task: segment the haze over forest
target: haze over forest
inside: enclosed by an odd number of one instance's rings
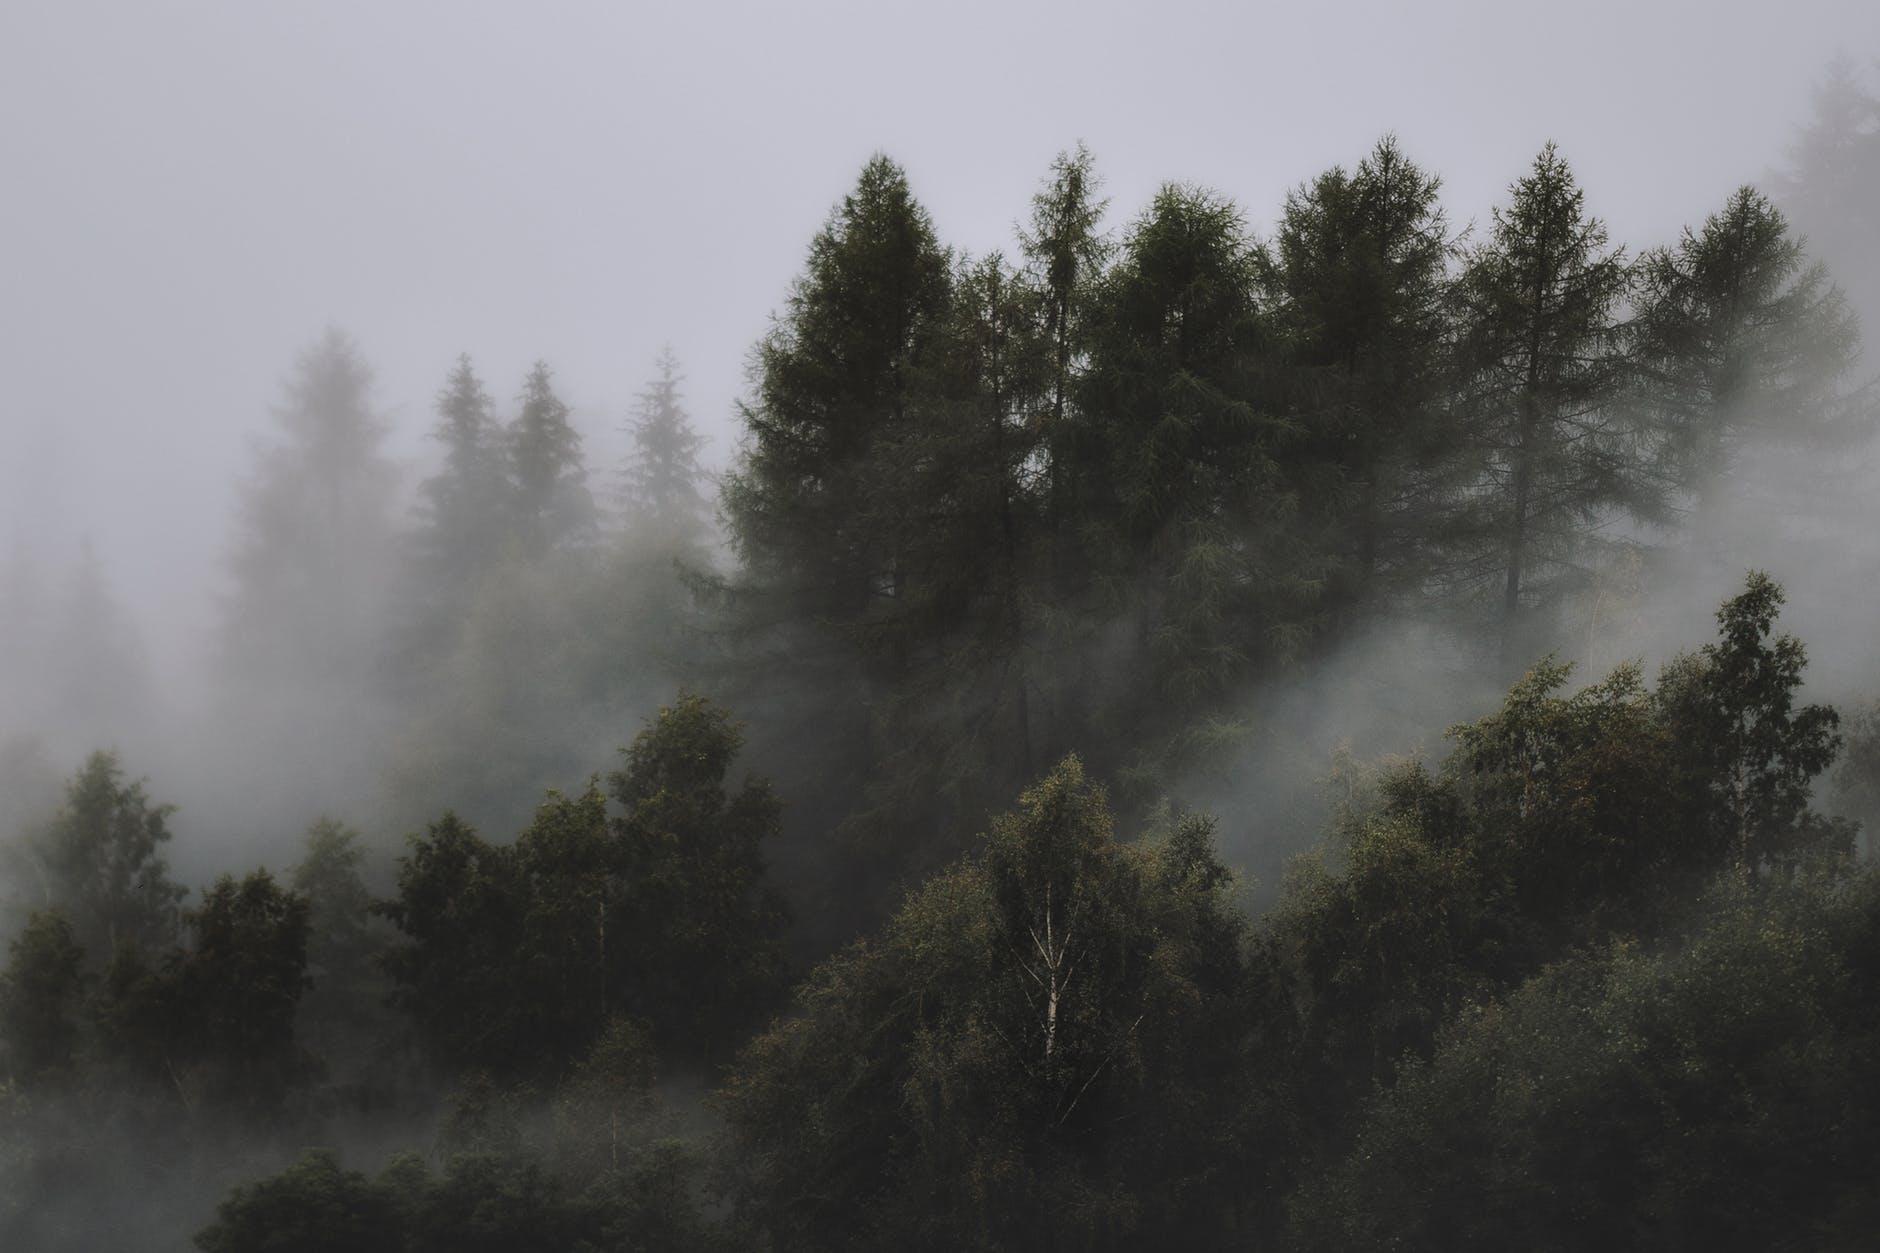
[[[20,4],[0,15],[0,234],[12,241],[0,314],[0,1246],[27,1248],[1315,1248],[1856,1247],[1879,1211],[1880,905],[1880,230],[1880,17],[1862,5],[1393,9],[1351,19],[1214,6],[565,6]]]

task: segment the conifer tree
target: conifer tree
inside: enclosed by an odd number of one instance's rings
[[[876,526],[870,460],[882,438],[906,421],[911,387],[948,302],[948,263],[925,210],[914,198],[902,169],[884,155],[871,159],[811,245],[807,267],[792,289],[785,311],[756,350],[755,397],[742,410],[750,438],[742,464],[726,484],[725,505],[737,549],[751,582],[794,605],[783,616],[849,626],[904,590],[905,569]]]
[[[1810,261],[1779,210],[1763,194],[1744,186],[1696,232],[1687,228],[1675,247],[1656,249],[1641,258],[1640,308],[1633,327],[1644,400],[1663,440],[1667,474],[1685,491],[1702,494],[1729,469],[1744,441],[1812,442],[1835,435],[1852,413],[1846,383],[1859,349],[1859,324],[1822,264]]]
[[[1101,184],[1092,155],[1082,144],[1054,158],[1048,179],[1033,199],[1030,220],[1019,234],[1027,265],[1026,279],[1038,294],[1040,328],[1049,348],[1049,382],[1042,399],[1049,453],[1051,515],[1065,533],[1073,531],[1071,515],[1078,490],[1075,477],[1079,456],[1074,444],[1075,426],[1071,419],[1077,375],[1085,363],[1090,302],[1111,252],[1110,241],[1098,230],[1108,201],[1099,197]]]
[[[1278,425],[1261,404],[1253,372],[1263,333],[1256,301],[1256,255],[1239,208],[1203,189],[1169,185],[1133,226],[1099,298],[1080,410],[1095,457],[1083,526],[1115,608],[1130,617],[1137,662],[1153,680],[1137,691],[1188,702],[1218,694],[1250,664],[1284,646],[1302,586],[1277,526],[1289,510],[1271,453]]]
[[[1651,516],[1662,503],[1661,487],[1646,474],[1647,450],[1620,402],[1629,379],[1617,320],[1631,280],[1622,249],[1610,248],[1604,223],[1585,214],[1584,197],[1567,163],[1550,142],[1511,188],[1511,203],[1494,210],[1490,239],[1471,253],[1461,280],[1468,398],[1484,478],[1470,514],[1475,556],[1463,575],[1497,592],[1504,649],[1518,650],[1517,629],[1530,609],[1586,568],[1597,529],[1616,509]]]
[[[583,543],[589,538],[596,522],[593,502],[587,488],[580,436],[569,423],[569,408],[554,392],[548,363],[539,360],[531,369],[520,397],[521,409],[508,431],[508,460],[516,532],[524,553],[534,556]]]
[[[670,347],[662,351],[655,365],[657,376],[638,397],[628,429],[633,441],[632,459],[623,476],[630,542],[671,555],[692,552],[701,545],[709,527],[709,505],[701,487],[708,479],[697,458],[706,441],[693,426],[682,402],[683,374]]]
[[[432,435],[445,449],[441,471],[423,484],[424,518],[419,540],[420,558],[434,594],[446,603],[465,596],[468,584],[500,554],[506,489],[500,428],[494,416],[492,401],[467,354],[460,356],[434,402],[438,420]]]
[[[234,675],[246,682],[361,680],[380,647],[378,629],[394,551],[392,509],[398,474],[381,450],[385,426],[370,405],[371,372],[348,336],[332,327],[298,361],[283,405],[275,411],[282,442],[264,454],[242,500],[242,527],[233,560],[235,587],[225,626],[226,655]]]
[[[1414,587],[1433,565],[1436,533],[1460,469],[1449,419],[1449,260],[1454,247],[1438,196],[1441,182],[1410,162],[1393,136],[1385,136],[1352,172],[1335,167],[1289,196],[1262,275],[1285,368],[1281,386],[1287,412],[1298,428],[1286,451],[1288,477],[1300,490],[1310,541],[1325,548],[1330,564],[1323,604],[1331,616],[1342,620],[1387,589]]]
[[[1790,147],[1787,168],[1780,172],[1772,189],[1785,214],[1806,237],[1810,251],[1829,266],[1867,331],[1870,349],[1880,321],[1880,254],[1872,244],[1880,234],[1880,92],[1870,70],[1864,74],[1851,59],[1833,61],[1813,91],[1811,116]]]
[[[24,928],[11,940],[6,966],[0,973],[0,1060],[10,1083],[21,1084],[63,1073],[71,1067],[78,1045],[86,980],[85,955],[64,915],[54,910],[32,913]]]

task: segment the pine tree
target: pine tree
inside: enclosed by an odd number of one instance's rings
[[[284,404],[275,411],[282,442],[265,453],[243,497],[240,534],[232,565],[236,585],[225,623],[226,655],[234,675],[249,683],[363,681],[381,645],[378,632],[395,549],[392,510],[398,474],[380,450],[385,427],[370,405],[371,372],[345,333],[333,328],[299,358]]]
[[[724,500],[734,542],[750,583],[785,600],[784,620],[856,624],[879,604],[902,594],[905,572],[876,525],[870,459],[881,439],[906,421],[910,389],[948,302],[948,263],[925,210],[915,201],[902,169],[884,155],[873,158],[811,245],[807,268],[792,289],[785,311],[756,351],[754,399],[742,409],[750,437],[741,466],[727,481]]]
[[[469,584],[500,555],[506,488],[501,430],[493,414],[493,403],[467,355],[461,355],[434,402],[439,421],[432,435],[445,448],[442,469],[421,486],[424,505],[423,527],[418,538],[419,558],[434,597],[446,605],[466,597]]]
[[[656,362],[657,377],[638,395],[628,431],[633,441],[633,456],[623,475],[630,542],[670,555],[692,553],[701,546],[709,529],[709,506],[702,488],[708,477],[697,460],[705,441],[692,424],[682,402],[680,367],[670,348],[666,348]]]
[[[1171,697],[1184,706],[1220,694],[1233,679],[1286,646],[1303,587],[1279,528],[1289,510],[1271,453],[1279,425],[1261,403],[1255,372],[1264,333],[1256,301],[1256,254],[1241,211],[1233,203],[1200,188],[1165,186],[1128,233],[1122,256],[1107,278],[1094,313],[1090,365],[1082,381],[1079,417],[1092,458],[1078,530],[1113,607],[1131,619],[1136,664],[1151,681],[1136,687],[1136,700]]]
[[[1068,533],[1078,491],[1075,474],[1080,459],[1074,443],[1076,428],[1072,416],[1078,374],[1087,361],[1090,301],[1113,249],[1098,229],[1108,202],[1098,196],[1101,186],[1092,154],[1082,145],[1056,156],[1044,186],[1034,195],[1029,223],[1019,233],[1028,266],[1025,278],[1037,293],[1043,334],[1050,347],[1049,384],[1042,404],[1049,456],[1051,514]],[[1067,544],[1059,554],[1060,562],[1070,550]]]
[[[65,917],[55,910],[32,913],[23,929],[11,940],[5,970],[0,972],[0,1060],[10,1083],[24,1083],[63,1073],[71,1067],[78,1046],[86,980],[85,955]]]
[[[1647,450],[1619,402],[1629,381],[1617,318],[1631,282],[1622,249],[1609,248],[1605,225],[1584,212],[1584,196],[1565,161],[1550,142],[1511,189],[1511,204],[1494,210],[1491,238],[1471,253],[1461,280],[1469,402],[1485,478],[1472,504],[1474,561],[1463,569],[1463,577],[1497,589],[1504,647],[1512,654],[1522,646],[1516,635],[1527,611],[1586,569],[1597,529],[1618,509],[1651,516],[1661,504],[1661,489],[1646,473]]]
[[[551,371],[545,361],[537,361],[530,371],[520,398],[521,410],[508,429],[508,454],[515,527],[523,552],[532,556],[582,544],[590,537],[596,522],[594,504],[586,486],[580,436],[569,423],[569,408],[553,391]]]
[[[1810,261],[1779,210],[1760,192],[1743,186],[1697,232],[1686,229],[1676,247],[1656,249],[1640,259],[1641,291],[1634,327],[1636,357],[1643,376],[1643,399],[1665,443],[1668,473],[1684,491],[1704,495],[1730,469],[1745,441],[1808,443],[1834,436],[1854,411],[1845,385],[1859,350],[1859,324],[1822,264]]]
[[[1287,474],[1299,491],[1311,542],[1326,549],[1330,564],[1322,604],[1340,622],[1373,603],[1382,591],[1416,588],[1434,563],[1436,534],[1459,467],[1447,402],[1450,369],[1449,262],[1454,246],[1438,197],[1441,182],[1407,159],[1394,137],[1385,136],[1351,173],[1336,167],[1290,195],[1262,274],[1284,367],[1283,400],[1297,433],[1286,448]]]
[[[1835,60],[1813,90],[1811,117],[1790,147],[1788,164],[1774,182],[1775,197],[1790,220],[1807,239],[1810,251],[1826,263],[1845,289],[1871,340],[1880,324],[1880,257],[1872,243],[1880,234],[1880,94],[1870,76],[1859,71],[1850,59]]]

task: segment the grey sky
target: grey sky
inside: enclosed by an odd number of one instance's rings
[[[293,355],[331,319],[351,331],[380,371],[379,404],[397,424],[393,450],[414,465],[424,455],[431,397],[457,351],[471,351],[496,395],[512,397],[530,358],[548,357],[600,455],[662,341],[685,360],[692,410],[725,455],[744,355],[800,265],[806,241],[872,149],[901,159],[948,242],[976,251],[1003,246],[1052,154],[1082,137],[1096,153],[1120,222],[1165,178],[1202,181],[1235,196],[1263,228],[1289,187],[1394,129],[1415,157],[1444,176],[1453,217],[1480,219],[1545,138],[1557,139],[1620,240],[1660,241],[1777,160],[1813,77],[1832,54],[1880,55],[1880,6],[1863,0],[1769,4],[844,4],[98,3],[3,0],[0,15],[0,546],[21,535],[47,556],[71,555],[88,532],[167,652],[206,626],[236,479]]]

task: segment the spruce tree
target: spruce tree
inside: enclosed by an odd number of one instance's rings
[[[1471,253],[1460,283],[1473,440],[1486,473],[1468,517],[1474,558],[1461,569],[1464,577],[1497,593],[1504,648],[1514,655],[1525,613],[1586,571],[1598,527],[1619,509],[1650,516],[1661,504],[1663,493],[1646,471],[1647,450],[1620,402],[1629,379],[1618,319],[1631,282],[1623,250],[1609,246],[1605,225],[1585,212],[1584,197],[1566,161],[1550,142],[1511,188],[1511,203],[1494,210],[1490,238]]]
[[[1880,326],[1880,253],[1872,242],[1880,236],[1880,90],[1871,71],[1864,73],[1845,57],[1832,63],[1813,91],[1811,115],[1790,146],[1787,167],[1778,174],[1772,189],[1785,214],[1807,238],[1809,249],[1832,269],[1871,338]]]
[[[580,436],[569,423],[569,408],[554,392],[551,371],[545,361],[536,361],[525,381],[518,415],[508,428],[508,455],[514,525],[523,553],[534,556],[583,543],[590,537],[596,521],[594,505],[587,488]]]
[[[1280,389],[1288,416],[1298,429],[1285,450],[1288,477],[1299,489],[1310,541],[1325,550],[1329,563],[1323,605],[1333,620],[1344,621],[1388,591],[1415,588],[1434,565],[1436,535],[1461,468],[1447,404],[1450,369],[1449,261],[1455,247],[1438,197],[1441,182],[1407,159],[1394,137],[1385,136],[1351,173],[1336,167],[1290,195],[1261,274],[1283,367]]]
[[[884,156],[873,157],[811,245],[807,267],[792,289],[784,311],[756,351],[754,399],[742,409],[750,439],[741,466],[726,482],[725,505],[736,547],[750,583],[787,601],[784,618],[852,626],[878,605],[902,593],[905,571],[874,523],[870,459],[882,438],[906,421],[910,389],[948,302],[948,261],[925,210],[914,198],[902,168]]]
[[[348,336],[332,327],[298,361],[283,404],[275,411],[281,442],[264,453],[242,500],[241,529],[232,563],[235,585],[225,624],[226,655],[233,676],[247,683],[363,681],[381,644],[378,634],[395,549],[392,511],[398,474],[381,449],[385,426],[370,404],[372,373]]]
[[[443,467],[421,487],[424,505],[423,525],[418,539],[419,555],[434,596],[444,603],[460,602],[477,575],[494,561],[500,552],[506,487],[500,427],[493,414],[493,403],[467,354],[460,356],[434,402],[438,420],[432,436],[444,447]]]
[[[1667,474],[1686,492],[1704,494],[1731,468],[1742,445],[1759,441],[1803,444],[1834,436],[1854,412],[1846,384],[1859,350],[1859,324],[1822,264],[1811,261],[1782,214],[1763,194],[1744,186],[1696,232],[1687,228],[1675,247],[1653,250],[1640,259],[1641,290],[1634,332],[1644,400],[1663,440]]]
[[[1082,144],[1056,157],[1043,187],[1034,195],[1029,222],[1019,231],[1027,266],[1025,279],[1037,293],[1037,314],[1049,352],[1048,386],[1040,400],[1048,445],[1049,489],[1052,518],[1070,533],[1077,488],[1076,473],[1079,460],[1072,417],[1077,377],[1087,358],[1090,301],[1113,249],[1099,229],[1108,201],[1099,197],[1101,184],[1092,155]],[[1066,561],[1068,545],[1057,556]]]
[[[1256,297],[1256,253],[1239,207],[1209,191],[1170,184],[1132,227],[1094,308],[1090,366],[1082,379],[1079,418],[1092,462],[1079,528],[1099,582],[1108,592],[1111,612],[1128,618],[1135,664],[1151,682],[1136,687],[1135,702],[1172,697],[1183,705],[1218,695],[1250,666],[1284,648],[1303,586],[1278,526],[1289,510],[1272,454],[1279,424],[1261,402],[1255,370],[1264,335]]]
[[[691,553],[701,546],[709,529],[709,504],[701,487],[708,479],[697,458],[706,441],[695,429],[682,403],[680,365],[669,347],[661,352],[655,366],[657,375],[638,396],[628,430],[633,442],[632,458],[623,475],[629,542],[670,555]]]

